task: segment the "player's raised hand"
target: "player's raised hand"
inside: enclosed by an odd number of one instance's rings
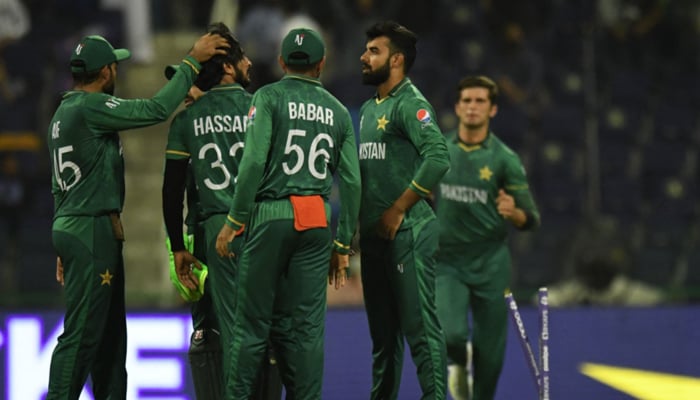
[[[514,198],[510,195],[506,193],[503,189],[499,189],[498,195],[495,201],[497,206],[498,213],[502,216],[507,219],[511,219],[514,215],[516,208]]]
[[[226,49],[230,47],[230,45],[224,37],[217,34],[207,33],[199,38],[190,51],[189,55],[195,58],[198,62],[202,63],[208,60],[213,56],[217,54],[226,54]]]

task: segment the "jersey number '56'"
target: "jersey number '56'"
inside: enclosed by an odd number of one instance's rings
[[[330,160],[330,155],[327,149],[323,148],[319,148],[320,143],[324,141],[328,143],[328,148],[333,148],[333,141],[330,135],[326,133],[318,133],[311,143],[308,153],[308,159],[307,163],[310,174],[317,179],[325,179],[327,175],[327,164]],[[298,129],[291,129],[288,134],[285,149],[285,155],[295,154],[296,161],[292,167],[286,160],[283,164],[283,171],[288,175],[293,175],[299,172],[303,167],[306,157],[304,151],[300,145],[293,143],[296,137],[304,138],[307,131]],[[323,157],[321,171],[317,167],[318,157]]]

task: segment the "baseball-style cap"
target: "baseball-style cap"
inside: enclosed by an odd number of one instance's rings
[[[311,29],[305,28],[297,28],[291,30],[285,37],[282,42],[281,51],[281,55],[284,62],[289,65],[306,65],[315,64],[323,58],[325,53],[325,45],[319,33]]]
[[[74,72],[90,72],[95,71],[104,66],[116,62],[130,58],[131,54],[129,50],[125,49],[114,49],[112,45],[103,37],[98,35],[91,35],[83,38],[73,51],[70,60],[71,70]]]

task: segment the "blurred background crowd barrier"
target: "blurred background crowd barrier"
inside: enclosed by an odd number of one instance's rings
[[[700,149],[700,2],[689,0],[531,0],[417,1],[407,8],[397,0],[258,1],[178,0],[0,0],[0,295],[3,307],[60,307],[61,288],[55,281],[55,255],[51,243],[52,206],[49,161],[46,145],[47,124],[63,92],[72,86],[68,65],[70,51],[84,34],[101,33],[115,45],[130,48],[134,58],[119,65],[118,97],[150,97],[164,83],[163,66],[178,61],[211,20],[221,20],[233,28],[254,64],[254,89],[282,76],[276,63],[278,41],[292,25],[314,26],[325,35],[328,46],[328,66],[321,82],[357,116],[361,103],[373,94],[373,88],[361,85],[359,57],[365,46],[364,29],[377,20],[391,17],[419,34],[418,58],[410,76],[435,108],[443,132],[457,126],[453,111],[456,81],[468,74],[489,74],[499,83],[503,96],[491,128],[521,156],[543,218],[539,231],[512,235],[514,293],[518,299],[529,299],[539,286],[550,286],[554,305],[638,305],[700,301],[700,216],[698,160]],[[168,308],[181,305],[168,280],[160,197],[167,123],[157,127],[121,133],[127,165],[127,196],[123,218],[126,234],[127,302],[130,307]],[[354,257],[352,283],[341,291],[328,294],[330,306],[356,306],[362,303],[358,257]]]

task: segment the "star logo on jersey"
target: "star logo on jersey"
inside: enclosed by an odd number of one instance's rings
[[[386,119],[386,115],[384,114],[382,117],[377,120],[378,126],[377,124],[377,129],[380,130],[386,131],[386,126],[389,122],[390,121]]]
[[[106,269],[105,273],[101,274],[99,274],[102,279],[101,285],[110,285],[111,287],[111,281],[113,277],[114,276],[110,274],[109,269]]]
[[[479,176],[481,180],[489,181],[493,174],[493,173],[489,168],[488,166],[485,166],[479,170]]]

